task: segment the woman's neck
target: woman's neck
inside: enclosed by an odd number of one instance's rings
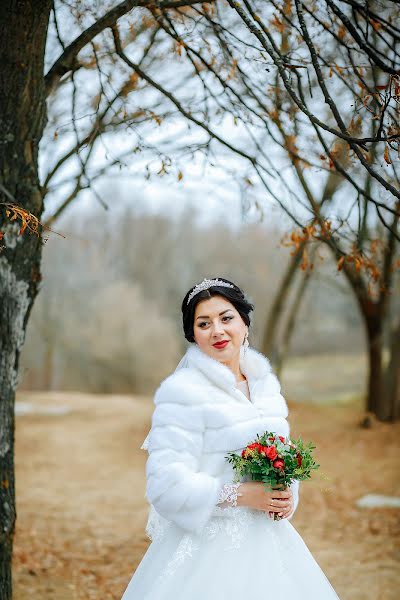
[[[239,358],[232,363],[224,363],[233,373],[237,382],[247,381],[245,380],[247,379],[241,371],[240,368]]]

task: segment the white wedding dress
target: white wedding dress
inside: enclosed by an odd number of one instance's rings
[[[146,531],[152,541],[130,582],[121,600],[243,600],[253,597],[260,600],[338,600],[337,594],[300,535],[287,519],[276,521],[270,519],[267,513],[242,507],[230,506],[223,508],[216,506],[214,513],[200,534],[189,533],[161,516],[151,507],[149,520]]]

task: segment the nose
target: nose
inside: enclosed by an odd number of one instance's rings
[[[217,321],[213,323],[213,327],[212,332],[214,334],[212,335],[217,337],[224,334],[224,329],[222,324],[218,319]]]

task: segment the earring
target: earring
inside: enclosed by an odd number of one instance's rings
[[[248,336],[248,331],[246,331],[246,332],[243,343],[244,348],[244,352],[245,354],[248,347],[249,347]]]

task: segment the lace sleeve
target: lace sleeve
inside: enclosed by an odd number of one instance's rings
[[[237,499],[239,495],[242,495],[238,492],[239,486],[240,488],[241,483],[226,483],[220,490],[218,498],[217,506],[224,508],[230,506],[237,507]]]

